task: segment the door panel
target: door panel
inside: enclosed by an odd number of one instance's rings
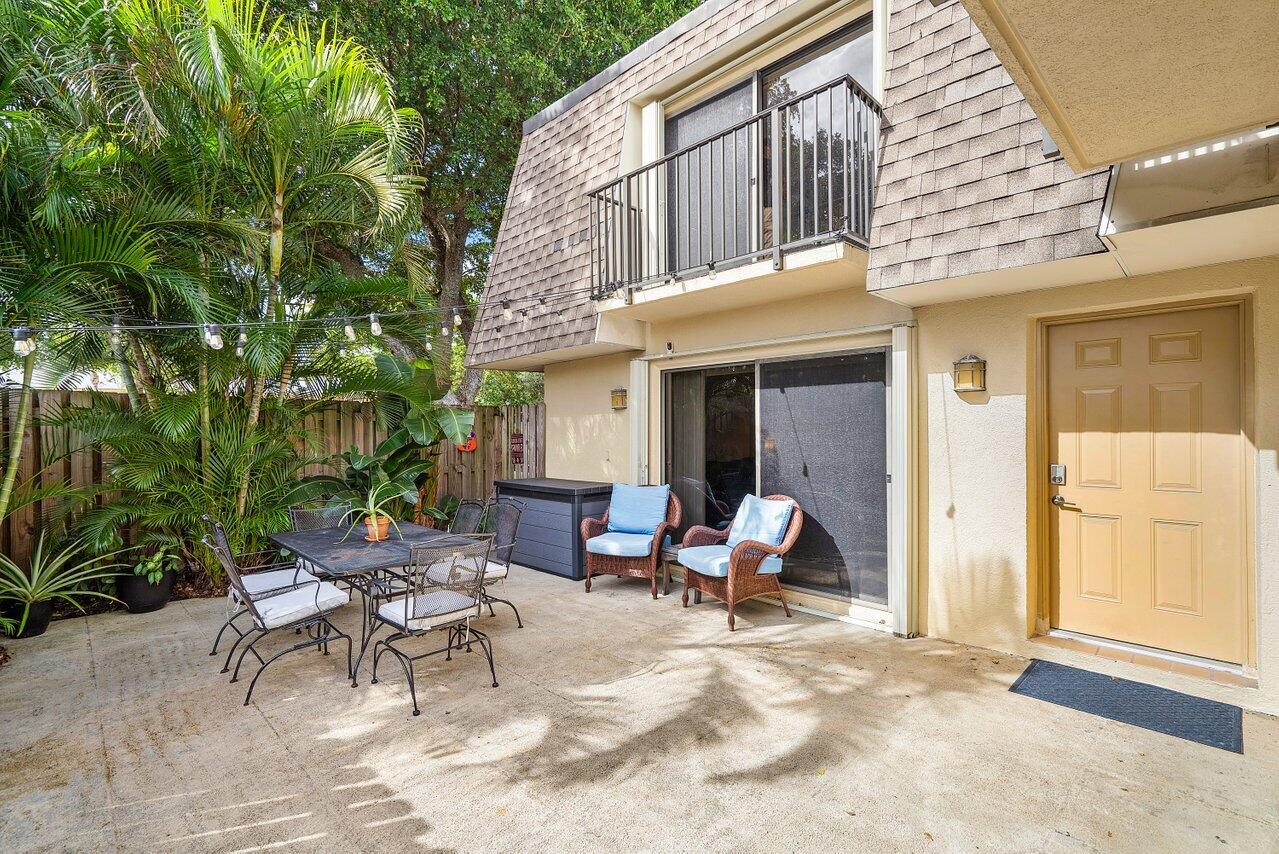
[[[781,580],[788,585],[887,606],[887,372],[885,351],[870,352],[760,363],[759,381],[760,495],[785,494],[795,499],[806,514],[800,538],[785,559]]]
[[[1066,465],[1066,483],[1055,488],[1050,528],[1053,579],[1051,617],[1055,627],[1231,662],[1242,662],[1245,653],[1244,452],[1241,412],[1239,308],[1219,307],[1053,326],[1048,333],[1048,408],[1050,463]]]

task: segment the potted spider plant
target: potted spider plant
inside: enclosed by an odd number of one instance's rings
[[[367,531],[365,539],[371,542],[379,542],[387,539],[390,527],[394,526],[398,535],[400,532],[398,524],[386,508],[399,501],[409,500],[409,495],[416,499],[416,489],[392,480],[385,480],[372,484],[369,488],[351,508],[346,517],[355,520],[348,531],[347,536],[363,521]]]
[[[171,547],[161,545],[134,566],[132,572],[120,574],[116,582],[117,595],[130,613],[144,613],[162,609],[171,597],[177,572],[181,562],[180,556]]]
[[[25,569],[5,555],[0,554],[0,601],[4,606],[6,617],[16,624],[9,631],[14,637],[36,637],[46,631],[52,616],[54,604],[60,599],[83,611],[81,600],[92,596],[117,601],[114,597],[98,591],[84,589],[89,582],[114,578],[121,563],[102,563],[120,553],[119,551],[92,557],[82,541],[71,541],[57,550],[49,550],[43,532],[35,544]]]

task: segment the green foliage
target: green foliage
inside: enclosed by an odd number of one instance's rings
[[[132,411],[107,396],[95,395],[91,405],[66,408],[52,423],[71,428],[107,454],[109,479],[101,488],[103,502],[84,513],[79,530],[93,548],[108,549],[117,541],[118,531],[137,524],[142,545],[163,547],[219,578],[218,565],[200,544],[206,513],[223,522],[236,552],[257,551],[266,534],[289,529],[288,507],[306,497],[298,480],[302,467],[312,460],[298,453],[306,438],[297,429],[297,410],[273,406],[261,428],[250,430],[244,421],[244,401],[234,398],[215,398],[211,403],[211,426],[206,436],[183,427],[191,404],[180,395],[166,396],[154,411]],[[253,473],[243,513],[236,512],[238,493],[245,473]]]
[[[68,543],[56,550],[49,550],[43,533],[36,541],[26,568],[21,568],[7,556],[0,554],[0,600],[21,604],[21,614],[9,631],[13,634],[20,634],[25,628],[31,605],[42,602],[58,600],[66,602],[83,611],[81,600],[89,597],[114,599],[104,593],[86,588],[90,583],[114,578],[119,573],[114,570],[126,564],[103,561],[115,556],[119,551],[97,556],[87,556],[86,543],[78,541]]]
[[[362,454],[355,445],[329,460],[329,464],[342,473],[340,477],[316,476],[307,479],[305,488],[312,493],[326,495],[336,501],[361,501],[380,484],[393,483],[402,485],[399,502],[383,503],[386,510],[397,518],[403,518],[420,504],[422,483],[436,462],[424,454],[431,444],[444,440],[462,442],[473,426],[474,413],[440,405],[438,401],[439,391],[435,386],[433,373],[427,366],[380,354],[374,361],[370,374],[351,377],[348,381],[356,388],[376,391],[381,415],[393,430],[369,455]],[[340,393],[345,389],[338,386],[333,392]]]
[[[140,577],[145,577],[150,585],[155,585],[161,582],[165,573],[170,571],[177,572],[181,565],[181,557],[176,551],[166,546],[160,546],[140,562],[133,567],[133,574]]]
[[[542,373],[530,372],[485,371],[475,403],[480,406],[524,405],[540,403],[544,398],[544,379]]]

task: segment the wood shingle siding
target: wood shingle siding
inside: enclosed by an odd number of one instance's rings
[[[893,0],[887,35],[889,52],[885,115],[868,272],[868,288],[875,290],[1085,255],[1105,250],[1096,235],[1106,188],[1108,169],[1077,176],[1063,160],[1045,160],[1039,121],[958,0],[934,6],[931,0]]]
[[[478,365],[592,343],[596,324],[594,307],[589,296],[590,272],[589,213],[586,192],[620,176],[624,124],[628,105],[643,92],[798,0],[732,0],[703,5],[686,16],[687,28],[659,47],[643,46],[637,52],[648,54],[627,70],[578,100],[566,98],[564,110],[524,135],[511,183],[507,206],[493,252],[484,301],[490,305],[478,314],[470,339],[469,360]],[[501,308],[493,302],[510,299],[515,318],[506,322]]]

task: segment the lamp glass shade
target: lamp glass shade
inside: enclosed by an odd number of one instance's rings
[[[954,390],[958,393],[986,391],[986,364],[985,360],[971,354],[953,362],[953,368]]]
[[[624,387],[618,387],[611,390],[611,405],[614,410],[622,410],[627,408],[627,389]]]

